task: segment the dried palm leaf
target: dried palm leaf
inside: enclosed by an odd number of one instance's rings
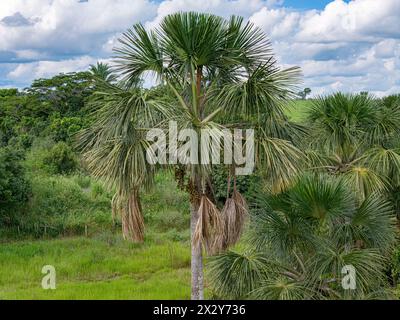
[[[199,246],[203,245],[208,254],[215,254],[221,252],[223,248],[224,240],[224,222],[218,209],[209,199],[206,195],[202,195],[200,201],[200,205],[198,211],[198,219],[195,230],[193,240],[194,244]]]
[[[231,246],[237,243],[242,233],[245,221],[248,215],[248,209],[247,204],[244,198],[238,191],[234,190],[232,197],[227,199],[225,204],[221,212],[225,223],[225,229],[224,236],[225,234],[224,245],[224,250]]]
[[[112,203],[112,209],[113,217],[120,216],[122,224],[122,230],[123,236],[125,240],[130,240],[134,242],[144,242],[144,223],[138,190],[133,190],[130,195],[126,196],[118,192],[113,198]]]

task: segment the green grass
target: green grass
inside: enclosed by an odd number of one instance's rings
[[[288,104],[286,113],[291,121],[299,123],[304,122],[306,115],[307,111],[310,107],[312,103],[312,100],[296,100]]]
[[[78,238],[9,243],[0,245],[0,299],[190,299],[190,257],[189,244],[185,242],[170,242],[158,243],[151,240],[147,241],[143,245],[133,244],[122,240],[120,236],[105,234],[92,239],[86,238]],[[54,265],[57,275],[57,288],[53,290],[44,290],[41,286],[42,275],[41,270],[44,265]]]
[[[190,299],[190,281],[189,208],[187,194],[178,190],[172,175],[166,171],[157,174],[155,188],[142,194],[142,202],[146,227],[146,238],[144,244],[134,244],[122,239],[120,225],[113,226],[110,205],[111,195],[101,184],[84,175],[56,176],[47,174],[31,165],[28,158],[28,170],[31,174],[32,188],[33,195],[25,213],[16,217],[17,228],[0,228],[0,299],[161,299]],[[44,265],[52,265],[57,269],[57,290],[43,290],[41,284],[43,275],[41,271]],[[85,227],[88,227],[88,234],[85,238]],[[43,226],[47,226],[46,234]]]

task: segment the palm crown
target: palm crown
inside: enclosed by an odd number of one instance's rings
[[[276,188],[280,189],[286,185],[299,166],[302,154],[288,137],[299,128],[291,125],[283,112],[283,103],[295,95],[300,74],[299,69],[295,67],[283,70],[278,67],[271,51],[270,43],[263,32],[252,24],[239,17],[233,17],[228,20],[212,15],[189,12],[168,15],[155,30],[147,30],[140,24],[135,25],[122,36],[116,50],[116,69],[122,84],[100,84],[96,99],[92,103],[95,119],[93,126],[81,134],[81,144],[89,166],[97,177],[101,177],[117,188],[113,210],[122,214],[124,235],[134,240],[143,240],[143,222],[138,191],[143,184],[151,184],[153,169],[144,161],[146,148],[145,132],[148,128],[157,127],[165,128],[167,120],[175,120],[180,128],[191,128],[198,132],[202,129],[213,129],[219,131],[236,128],[251,128],[255,130],[256,166],[264,168]],[[211,253],[218,251],[237,240],[247,210],[245,200],[234,187],[230,198],[220,214],[210,195],[210,165],[186,165],[187,184],[186,189],[191,193],[192,219],[192,266],[196,257],[201,260],[201,244]],[[172,99],[160,99],[138,86],[143,78],[150,73],[172,95]],[[274,124],[266,128],[266,123]]]

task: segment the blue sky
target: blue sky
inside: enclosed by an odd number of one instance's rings
[[[400,92],[400,0],[305,0],[301,1],[289,0],[88,0],[13,0],[0,2],[0,77],[0,87],[26,87],[36,78],[52,76],[57,73],[85,70],[92,64],[99,60],[112,63],[112,50],[122,32],[135,23],[141,22],[148,28],[154,28],[168,13],[190,10],[208,12],[227,17],[233,14],[243,16],[261,28],[270,38],[278,60],[283,67],[296,65],[302,67],[304,78],[304,87],[310,87],[314,94],[324,94],[340,90],[349,92],[368,91],[381,95]]]
[[[321,9],[326,8],[324,7],[332,1],[330,0],[285,0],[283,4],[284,6],[289,7],[300,9]],[[350,1],[345,1],[348,2]]]

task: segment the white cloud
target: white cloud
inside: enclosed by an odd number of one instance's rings
[[[336,90],[349,91],[371,91],[380,95],[391,92],[400,85],[400,1],[396,0],[354,0],[347,3],[341,0],[335,0],[330,3],[322,10],[294,11],[287,8],[273,8],[263,7],[249,18],[271,37],[274,50],[277,54],[279,61],[285,64],[296,65],[302,67],[305,78],[304,85],[312,87],[315,93],[331,92]]]
[[[400,37],[400,31],[399,17],[400,13],[400,1],[396,0],[383,0],[379,1],[373,0],[354,0],[347,3],[342,0],[335,0],[327,5],[324,10],[302,20],[299,32],[297,36],[299,40],[308,41],[324,41],[328,42],[337,41],[358,41],[362,40],[369,41],[373,41],[377,38],[387,37]]]
[[[7,74],[8,78],[19,81],[24,80],[31,80],[39,78],[44,78],[52,76],[57,73],[65,73],[77,71],[83,71],[88,69],[90,65],[96,63],[97,59],[88,56],[84,56],[78,58],[66,60],[58,61],[41,61],[37,62],[20,64],[12,71]]]
[[[12,21],[16,20],[15,15],[34,22],[21,25],[0,23],[0,50],[29,50],[33,49],[40,50],[46,50],[58,54],[69,54],[77,52],[84,52],[95,50],[101,50],[103,40],[109,37],[114,33],[124,30],[137,21],[150,19],[155,15],[157,6],[153,2],[146,0],[101,0],[82,2],[75,0],[14,0],[12,1],[3,1],[0,5],[0,20],[8,19]]]
[[[283,2],[282,1],[276,0],[203,0],[199,1],[187,0],[163,0],[160,4],[157,10],[157,16],[151,21],[147,22],[146,27],[149,28],[153,28],[157,26],[166,15],[181,11],[198,11],[216,14],[225,17],[232,15],[239,15],[248,17],[253,13],[259,10],[265,5],[272,6]]]
[[[156,26],[166,15],[175,12],[192,10],[212,13],[226,17],[234,14],[243,16],[258,25],[270,38],[279,61],[284,65],[298,65],[303,68],[304,78],[304,85],[312,88],[314,93],[330,92],[335,90],[352,91],[371,91],[377,94],[392,93],[400,88],[400,0],[354,0],[347,2],[340,0],[333,0],[322,10],[298,10],[286,8],[282,0],[164,0],[160,2],[149,0],[91,0],[81,3],[77,0],[14,0],[0,2],[0,76],[16,83],[29,83],[33,78],[50,76],[60,72],[83,70],[96,60],[109,58],[120,34],[135,23],[141,21],[149,28]]]
[[[289,35],[298,26],[301,15],[299,12],[291,12],[284,8],[272,9],[268,9],[267,7],[263,7],[262,9],[253,14],[250,18],[250,20],[264,30],[267,34],[275,39],[281,38]]]

